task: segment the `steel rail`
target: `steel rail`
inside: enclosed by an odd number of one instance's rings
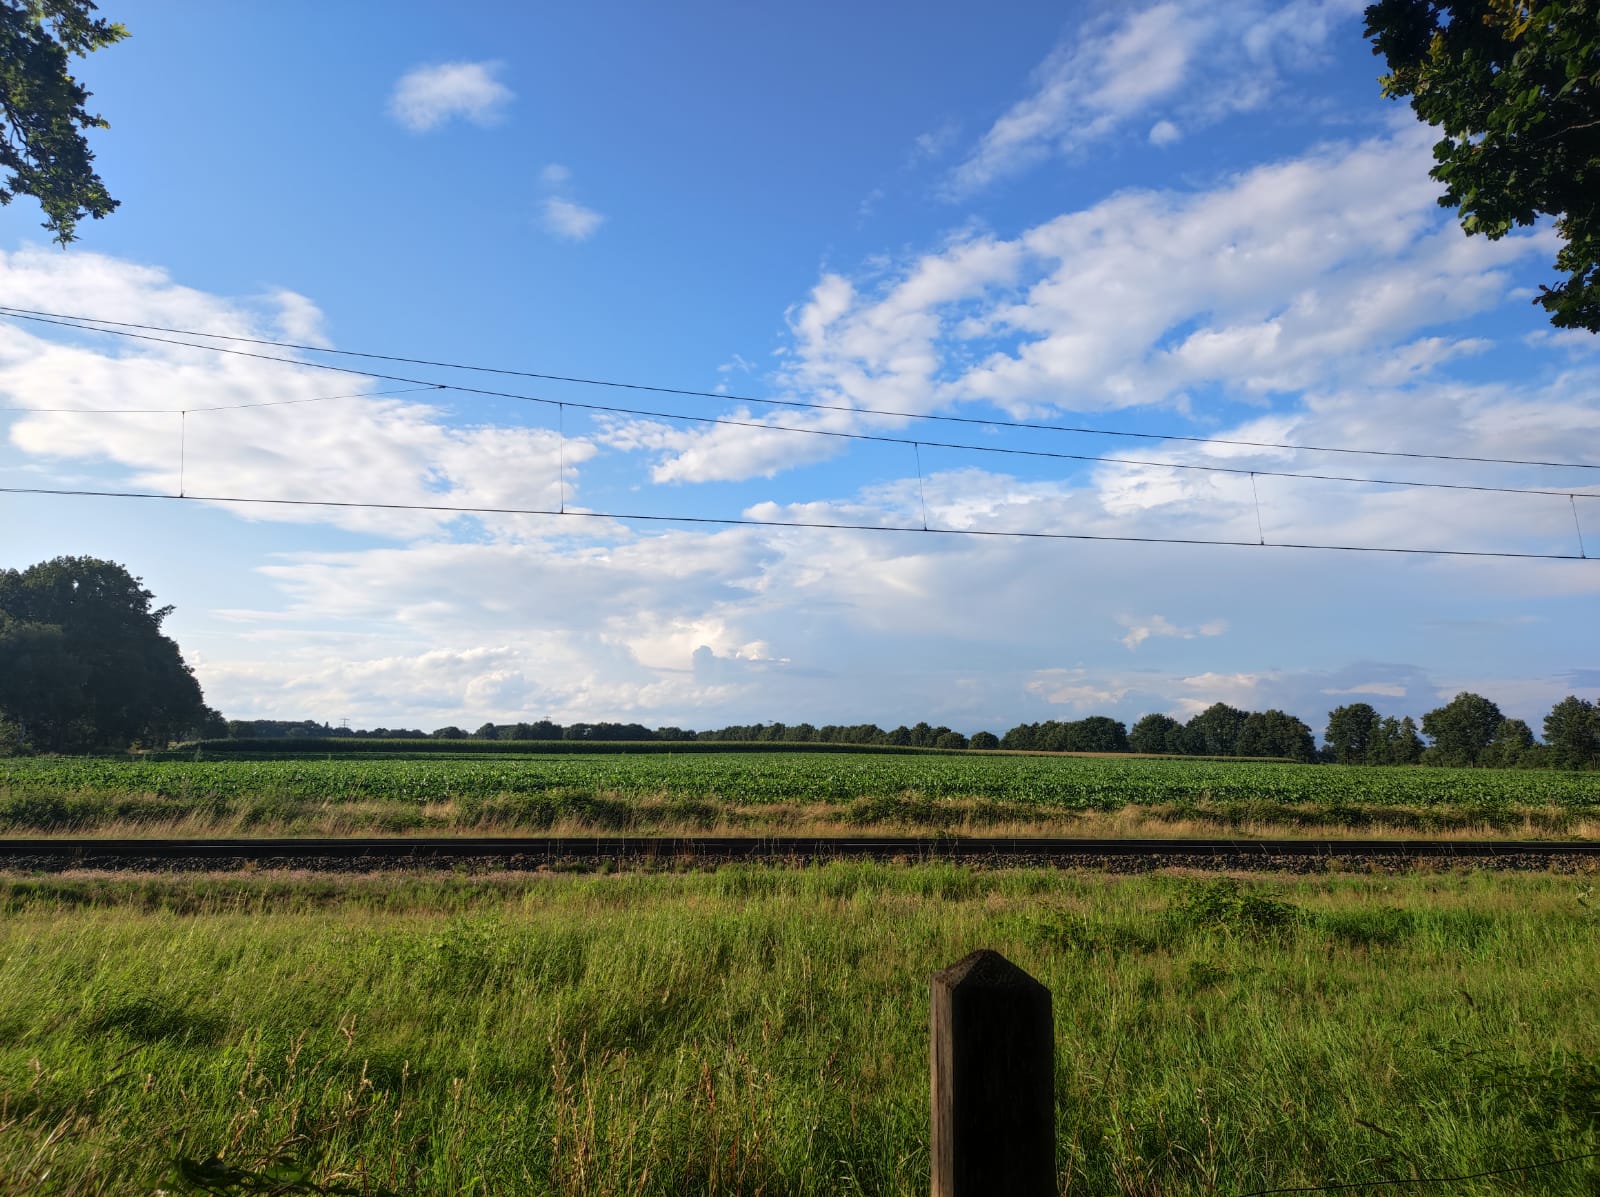
[[[867,858],[962,859],[1021,857],[1050,861],[1141,857],[1164,858],[1421,858],[1442,859],[1600,857],[1600,840],[1557,841],[1377,839],[1121,839],[1006,837],[769,836],[737,837],[707,835],[651,837],[624,836],[260,838],[194,839],[150,838],[0,838],[0,865],[15,860],[127,861],[177,860],[395,862],[427,863],[448,860],[544,860],[597,859],[642,861],[675,859],[758,860]]]

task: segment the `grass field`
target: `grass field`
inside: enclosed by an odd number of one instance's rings
[[[874,753],[657,752],[646,754],[484,755],[442,758],[304,757],[270,760],[154,760],[43,758],[0,761],[0,834],[337,834],[579,832],[827,833],[872,827],[879,830],[1080,834],[1170,834],[1380,831],[1544,836],[1592,834],[1600,823],[1600,774],[1549,771],[1308,766],[1272,762],[1009,755],[889,755]]]
[[[350,1193],[925,1194],[927,1185],[927,986],[930,973],[978,946],[994,946],[1052,987],[1057,1021],[1058,1164],[1064,1193],[1239,1195],[1272,1188],[1456,1176],[1573,1158],[1573,1163],[1415,1189],[1427,1192],[1593,1194],[1599,1182],[1600,1130],[1600,925],[1586,879],[1458,873],[1252,882],[841,864],[807,871],[740,867],[707,874],[605,877],[0,878],[0,1194],[197,1192],[176,1170],[220,1153],[235,1179],[269,1172]]]

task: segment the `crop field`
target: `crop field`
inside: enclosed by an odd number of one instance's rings
[[[995,947],[1052,988],[1056,1023],[1057,1167],[1065,1194],[1233,1195],[1297,1186],[1398,1184],[1453,1194],[1592,1194],[1600,1189],[1600,932],[1589,878],[1459,873],[1254,881],[834,864],[806,870],[743,866],[705,874],[593,877],[0,877],[0,1194],[193,1193],[206,1160],[220,1192],[332,1192],[358,1194],[920,1194],[928,1186],[927,987],[931,973],[979,946]],[[1418,1180],[1495,1174],[1421,1187]]]
[[[1264,762],[1101,757],[717,752],[382,759],[373,756],[252,760],[182,760],[47,758],[0,761],[0,834],[77,833],[389,834],[461,831],[811,831],[870,827],[981,832],[986,829],[1048,832],[1165,825],[1176,829],[1329,828],[1577,834],[1600,814],[1600,775],[1551,771],[1311,766]]]

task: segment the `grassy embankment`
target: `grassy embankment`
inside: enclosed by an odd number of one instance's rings
[[[0,1193],[93,1195],[190,1191],[173,1179],[173,1161],[222,1154],[228,1167],[309,1169],[309,1180],[367,1193],[823,1194],[927,1192],[927,979],[979,945],[997,947],[1053,988],[1057,1023],[1058,1159],[1063,1191],[1086,1194],[1244,1194],[1258,1189],[1470,1174],[1600,1151],[1600,928],[1583,878],[1454,874],[1303,879],[1260,883],[845,865],[809,870],[740,868],[700,875],[538,878],[9,878],[0,891]],[[1591,1194],[1600,1188],[1600,1160],[1432,1187],[1431,1192]]]
[[[850,832],[1074,835],[1409,835],[1538,838],[1600,833],[1600,774],[1533,771],[1345,767],[1162,758],[851,753],[679,752],[656,752],[528,755],[503,752],[392,758],[364,751],[344,757],[287,756],[283,759],[40,759],[0,761],[0,834],[193,835],[594,834],[846,834]]]

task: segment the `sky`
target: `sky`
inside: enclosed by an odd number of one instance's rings
[[[1555,232],[1537,225],[1494,242],[1464,236],[1428,176],[1434,134],[1381,92],[1357,2],[1149,4],[487,5],[101,4],[132,36],[77,65],[109,127],[90,140],[118,210],[60,250],[26,196],[0,211],[0,306],[196,333],[122,336],[0,316],[0,567],[83,553],[123,563],[152,590],[211,704],[228,716],[428,728],[544,718],[702,727],[755,722],[945,724],[967,733],[1045,719],[1195,713],[1214,702],[1294,712],[1319,732],[1344,702],[1415,716],[1471,689],[1534,726],[1561,696],[1600,692],[1600,559],[1600,524],[1600,337],[1552,329],[1531,297],[1554,278]],[[1565,463],[1539,466],[1324,451],[1331,448]],[[17,490],[127,492],[185,499],[23,494]]]

